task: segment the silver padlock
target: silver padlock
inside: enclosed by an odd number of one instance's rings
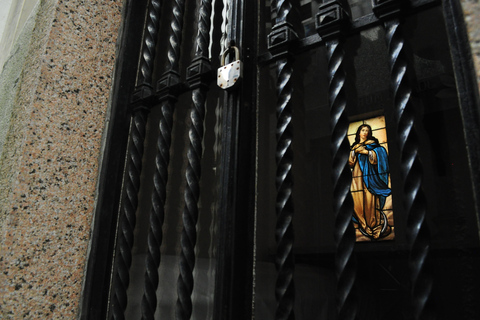
[[[240,60],[240,53],[238,48],[234,46],[231,46],[222,53],[221,58],[221,66],[218,70],[217,75],[217,84],[220,88],[225,89],[230,89],[234,87],[238,83],[242,76],[243,66],[242,62]],[[233,49],[235,53],[235,60],[227,65],[225,65],[225,59],[227,54],[231,52]]]

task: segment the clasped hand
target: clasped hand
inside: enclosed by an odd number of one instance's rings
[[[356,145],[354,148],[355,153],[359,153],[368,155],[368,150],[364,147],[366,146],[360,145]]]

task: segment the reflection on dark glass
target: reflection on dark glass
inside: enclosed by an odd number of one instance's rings
[[[372,13],[372,1],[358,0],[348,0],[351,12],[351,19],[354,20],[356,19]]]

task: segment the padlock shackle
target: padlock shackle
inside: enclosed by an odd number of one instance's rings
[[[240,52],[237,46],[231,46],[225,50],[221,55],[221,66],[225,66],[225,59],[227,54],[233,49],[235,53],[235,60],[233,61],[240,60]]]

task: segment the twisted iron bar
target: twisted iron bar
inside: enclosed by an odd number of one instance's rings
[[[201,0],[201,3],[198,14],[198,30],[196,38],[196,57],[202,56],[208,59],[208,50],[210,42],[211,15],[212,13],[212,0]]]
[[[142,103],[143,105],[134,109],[133,111],[129,141],[128,159],[126,171],[127,173],[124,183],[124,199],[122,204],[117,244],[118,248],[118,254],[115,260],[113,291],[114,289],[111,305],[111,315],[113,319],[124,319],[124,314],[127,304],[127,291],[129,284],[129,272],[132,260],[131,251],[134,241],[134,237],[133,233],[136,225],[136,212],[138,205],[138,193],[140,186],[140,176],[142,168],[142,160],[144,148],[145,130],[149,108]],[[157,0],[151,0],[148,8],[146,24],[143,39],[143,44],[139,64],[139,70],[137,74],[137,89],[140,90],[142,85],[151,86],[157,34],[158,30],[161,5],[161,1]]]
[[[326,42],[328,59],[329,94],[332,161],[332,178],[334,186],[333,209],[336,217],[334,235],[336,246],[335,268],[337,277],[337,292],[336,299],[338,319],[355,320],[357,309],[353,288],[356,277],[356,263],[353,251],[355,240],[355,231],[351,221],[353,210],[353,200],[350,193],[351,177],[351,172],[348,166],[348,160],[350,151],[347,135],[349,123],[346,111],[347,103],[345,89],[345,83],[346,77],[343,65],[344,59],[344,53],[342,40],[337,39]]]
[[[289,17],[291,13],[293,8],[292,4],[290,0],[275,0],[276,3],[272,3],[272,6],[275,8],[277,16],[276,17],[276,24],[278,24],[282,22],[286,22]]]
[[[197,239],[198,204],[200,193],[201,161],[203,150],[202,145],[204,134],[205,105],[208,88],[207,84],[202,78],[202,74],[197,74],[191,79],[194,90],[192,92],[192,107],[190,111],[190,116],[191,122],[189,130],[189,144],[187,152],[187,160],[188,162],[185,174],[186,184],[184,195],[185,204],[182,216],[183,226],[181,237],[180,271],[177,285],[178,297],[176,307],[176,319],[186,320],[190,319],[192,314],[192,294],[194,285],[193,272],[196,260],[195,255],[195,247]],[[208,59],[209,35],[211,20],[212,7],[211,0],[202,0],[199,8],[198,17],[198,31],[196,39],[196,58],[193,63]]]
[[[292,320],[295,318],[294,313],[294,301],[295,297],[294,280],[294,260],[293,251],[294,233],[292,220],[293,220],[294,209],[292,193],[293,185],[293,175],[292,171],[293,157],[292,141],[293,137],[292,108],[291,98],[292,100],[293,87],[291,78],[293,71],[293,58],[288,57],[277,61],[277,94],[278,98],[276,110],[277,110],[277,122],[276,137],[277,141],[276,156],[277,171],[276,174],[276,185],[277,191],[276,208],[277,218],[275,235],[277,244],[277,248],[275,264],[278,272],[275,289],[275,293],[277,304],[275,319],[287,319]]]
[[[158,271],[161,261],[161,254],[160,249],[163,239],[163,233],[162,228],[164,221],[165,214],[166,192],[168,177],[168,169],[170,157],[171,136],[173,125],[173,112],[177,96],[177,92],[169,92],[170,88],[166,88],[162,93],[166,93],[161,99],[160,109],[161,113],[159,124],[159,135],[157,139],[157,151],[155,159],[155,170],[153,179],[152,206],[150,217],[150,227],[148,237],[148,251],[146,261],[146,269],[144,279],[144,293],[141,306],[142,314],[142,319],[154,319],[155,312],[157,307],[157,300],[156,291],[158,287],[159,278]],[[175,1],[173,5],[173,15],[170,27],[169,46],[167,52],[168,61],[167,70],[167,78],[172,75],[171,79],[176,81],[178,73],[183,21],[184,7],[184,1]]]
[[[297,36],[290,22],[294,19],[292,14],[295,8],[289,0],[277,0],[272,2],[272,12],[276,11],[275,24],[269,37],[269,49],[283,55],[276,63],[276,72],[277,104],[276,108],[277,118],[276,138],[277,142],[276,151],[276,186],[277,190],[276,207],[276,213],[277,217],[275,235],[277,246],[275,261],[277,276],[275,288],[275,294],[277,305],[275,313],[275,320],[291,320],[295,319],[294,309],[295,299],[294,272],[295,266],[293,250],[294,236],[293,222],[294,210],[294,205],[292,193],[294,184],[292,168],[293,162],[293,151],[292,144],[293,140],[292,105],[293,82],[292,78],[293,70],[293,56],[289,54],[289,43]],[[285,38],[279,34],[287,35],[286,39],[276,46],[275,39]]]
[[[167,67],[167,69],[173,70],[178,72],[179,67],[180,47],[182,40],[183,21],[184,15],[184,11],[185,5],[184,0],[174,0],[172,7],[173,15],[172,20],[170,26],[171,27],[169,39],[169,45],[167,53],[169,64]]]
[[[152,82],[152,74],[156,48],[157,36],[159,25],[162,2],[161,0],[151,0],[148,9],[142,50],[140,60],[140,65],[139,67],[140,71],[137,77],[137,86],[142,84],[146,84],[150,85]]]
[[[228,41],[228,37],[227,28],[229,23],[228,18],[228,17],[230,10],[230,1],[228,0],[223,0],[222,18],[221,31],[221,36],[220,43],[221,45],[220,52],[224,52],[229,45]]]
[[[205,115],[205,106],[206,94],[204,89],[197,88],[192,93],[192,99],[194,106],[190,113],[192,123],[189,132],[189,147],[187,153],[188,165],[186,169],[186,181],[187,183],[184,195],[185,205],[182,216],[183,222],[183,228],[181,236],[180,272],[177,284],[178,298],[176,308],[176,319],[180,319],[185,320],[190,319],[192,312],[192,301],[191,296],[194,284],[193,277],[193,270],[196,262],[195,255],[195,248],[197,237],[196,225],[198,218],[198,203],[200,192],[201,161],[202,155],[202,143],[204,132],[203,123]]]
[[[124,183],[124,189],[123,204],[121,208],[121,214],[118,235],[118,254],[115,261],[114,290],[111,305],[111,317],[116,320],[124,319],[124,314],[127,304],[127,291],[129,284],[129,272],[132,260],[131,250],[134,242],[134,231],[136,223],[136,211],[138,204],[138,193],[140,186],[140,175],[142,168],[142,160],[144,149],[145,130],[148,112],[148,108],[140,108],[133,115],[130,135],[129,140],[128,160],[126,170],[127,174]]]
[[[432,288],[433,280],[429,264],[430,234],[425,220],[427,207],[425,195],[422,189],[423,170],[418,153],[419,146],[418,137],[415,127],[415,117],[414,106],[411,100],[411,88],[408,77],[409,68],[404,47],[404,39],[400,29],[400,19],[395,19],[385,22],[386,37],[389,53],[389,61],[391,72],[391,86],[393,91],[398,138],[401,156],[401,171],[404,181],[404,202],[407,213],[407,238],[410,248],[409,264],[411,271],[411,290],[414,319],[432,319],[434,315],[431,306],[430,295]]]
[[[157,152],[155,160],[155,170],[153,179],[154,185],[154,189],[152,193],[152,207],[150,215],[150,227],[148,237],[148,251],[146,261],[145,281],[144,285],[145,289],[141,306],[143,320],[154,319],[155,312],[157,307],[157,299],[156,292],[159,281],[158,270],[161,260],[161,254],[160,249],[163,239],[163,233],[162,228],[165,215],[166,189],[168,178],[168,168],[170,157],[171,134],[173,125],[173,105],[167,101],[161,105],[161,112],[162,116],[159,123],[160,132],[157,141]]]

